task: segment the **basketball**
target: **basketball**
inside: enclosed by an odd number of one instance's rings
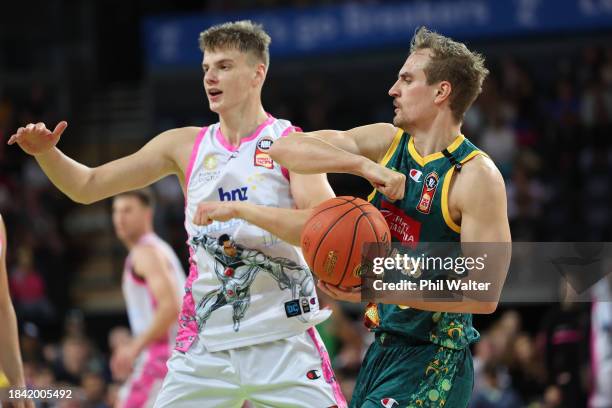
[[[374,249],[381,254],[368,254],[375,256],[385,256],[390,243],[390,233],[389,228],[383,216],[374,206],[360,198],[348,196],[342,196],[327,200],[315,208],[311,217],[307,220],[301,236],[301,245],[306,262],[317,277],[324,282],[337,286],[350,287],[359,286],[361,282],[360,272],[362,260],[363,244],[368,243],[386,244]]]

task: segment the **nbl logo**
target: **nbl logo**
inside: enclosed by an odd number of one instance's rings
[[[419,202],[416,208],[418,211],[424,214],[428,214],[430,213],[434,197],[437,189],[439,178],[438,174],[434,170],[425,177]]]

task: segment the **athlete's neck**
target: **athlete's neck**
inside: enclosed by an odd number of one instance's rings
[[[153,229],[151,225],[150,227],[145,228],[143,232],[139,234],[135,234],[134,236],[126,237],[122,240],[123,243],[125,247],[129,250],[130,250],[140,242],[145,236],[153,233]]]
[[[422,156],[426,156],[433,153],[440,152],[447,148],[461,133],[461,125],[453,120],[451,116],[439,115],[435,119],[425,126],[417,127],[408,131],[413,138],[415,149]]]
[[[220,120],[221,132],[229,143],[233,146],[239,146],[242,139],[248,137],[256,130],[258,126],[265,122],[269,118],[260,102],[258,103],[250,103],[228,112],[224,112],[220,115]]]

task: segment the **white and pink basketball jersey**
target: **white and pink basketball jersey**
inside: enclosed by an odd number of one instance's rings
[[[122,288],[125,300],[128,317],[133,336],[137,336],[144,332],[150,325],[153,319],[157,303],[150,290],[145,280],[134,274],[132,262],[132,254],[131,250],[126,259],[122,281]],[[180,299],[183,293],[183,289],[185,282],[185,273],[179,260],[172,248],[164,241],[154,233],[143,235],[137,245],[149,245],[153,246],[162,252],[167,261],[169,269],[172,275],[171,279],[176,289],[177,297]],[[176,324],[170,332],[168,338],[169,342],[174,343],[177,330]]]
[[[295,208],[290,189],[287,171],[272,161],[267,152],[274,141],[295,129],[290,122],[269,117],[251,136],[243,139],[238,147],[231,146],[222,135],[219,123],[203,128],[196,139],[186,176],[186,191],[185,226],[189,237],[190,255],[190,271],[185,290],[176,347],[180,351],[187,351],[198,336],[210,352],[252,345],[297,335],[326,319],[332,313],[327,310],[320,310],[313,279],[299,248],[282,241],[268,232],[244,221],[236,219],[225,222],[215,222],[205,227],[197,226],[192,222],[198,203],[205,201],[242,201],[270,207]]]

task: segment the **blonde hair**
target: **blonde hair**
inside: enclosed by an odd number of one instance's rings
[[[489,72],[485,65],[485,60],[482,55],[469,50],[466,45],[429,30],[421,26],[416,32],[411,41],[410,53],[427,48],[432,51],[431,59],[424,70],[429,85],[442,81],[447,81],[451,83],[452,89],[450,96],[450,108],[454,118],[457,122],[461,122],[465,113],[482,91],[482,85]]]
[[[255,57],[269,67],[269,46],[271,42],[270,36],[265,32],[260,24],[256,24],[249,20],[241,20],[243,21],[229,22],[213,26],[200,33],[199,40],[200,49],[204,52],[207,50],[212,51],[225,48],[234,48],[244,53],[248,53]]]

